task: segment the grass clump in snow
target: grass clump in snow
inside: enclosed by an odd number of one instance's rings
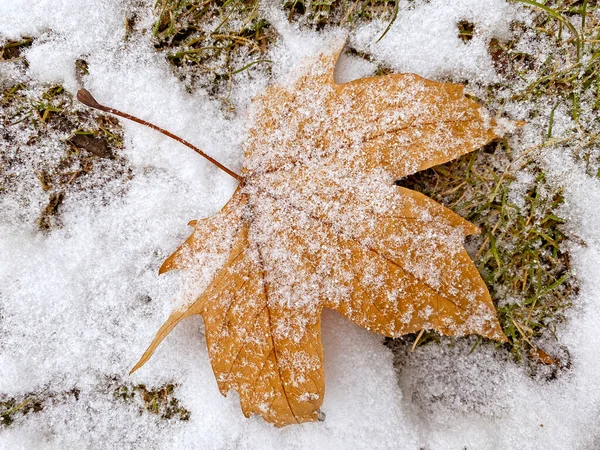
[[[135,385],[123,383],[118,377],[110,378],[107,388],[113,395],[115,401],[124,401],[138,407],[140,413],[148,412],[155,415],[164,420],[177,420],[188,421],[191,413],[183,406],[175,395],[177,386],[169,382],[155,388],[149,388],[142,384]],[[9,427],[15,422],[31,414],[38,413],[49,407],[72,401],[78,401],[81,394],[78,389],[71,389],[66,391],[58,392],[47,390],[40,392],[27,394],[19,397],[10,397],[0,394],[0,426]]]
[[[31,37],[24,37],[19,40],[10,40],[3,44],[5,45],[0,46],[0,61],[6,61],[16,59],[20,57],[22,49],[29,47],[32,44],[33,40]]]
[[[59,85],[46,87],[20,82],[5,89],[0,96],[0,119],[4,128],[4,139],[6,146],[0,157],[0,190],[5,193],[15,189],[26,179],[35,179],[40,188],[47,194],[48,202],[40,209],[37,222],[40,230],[47,231],[61,226],[60,207],[70,194],[102,189],[106,184],[119,179],[127,179],[129,175],[126,160],[118,154],[123,145],[121,128],[116,118],[87,111],[75,104],[74,98]],[[37,148],[42,144],[43,151]]]
[[[316,29],[334,26],[352,26],[374,20],[382,20],[392,22],[396,16],[399,4],[397,0],[316,0],[283,0],[284,7],[288,14],[288,19]]]
[[[79,400],[80,392],[77,388],[62,392],[44,392],[27,394],[21,397],[10,397],[0,394],[0,426],[11,426],[15,421],[32,413],[36,413],[41,411],[50,404],[56,404],[65,402],[71,399]]]
[[[200,86],[222,99],[232,109],[228,99],[234,77],[239,74],[256,70],[269,70],[270,62],[264,56],[276,37],[275,31],[259,13],[259,0],[246,1],[236,0],[218,1],[194,0],[190,1],[160,0],[155,5],[156,20],[153,27],[156,49],[165,52],[170,62],[179,69],[178,73],[188,86]]]
[[[176,388],[175,384],[168,383],[154,389],[150,389],[142,384],[135,385],[123,384],[118,387],[114,390],[114,398],[139,405],[140,412],[147,411],[158,416],[160,419],[171,420],[170,419],[187,421],[190,417],[190,412],[180,404],[179,400],[173,395]]]
[[[516,74],[526,80],[526,84],[512,95],[511,100],[516,102],[534,99],[540,103],[552,104],[552,109],[545,127],[545,146],[563,145],[578,159],[586,164],[589,176],[600,176],[600,155],[598,151],[600,140],[600,131],[597,118],[600,110],[600,4],[586,1],[553,2],[543,5],[531,1],[523,2],[533,8],[541,11],[535,18],[535,29],[539,36],[556,43],[556,51],[549,53],[540,61],[536,61],[535,55],[524,55],[530,62]],[[556,118],[560,113],[571,118],[572,125],[568,131],[556,130]],[[531,112],[532,119],[539,113],[535,110]],[[507,52],[513,43],[507,43]]]

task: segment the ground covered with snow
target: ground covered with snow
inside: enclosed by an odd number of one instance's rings
[[[516,337],[533,348],[542,347],[560,362],[532,365],[508,349],[476,338],[436,339],[412,349],[415,337],[390,343],[328,310],[323,317],[326,390],[322,421],[277,429],[256,416],[245,419],[234,391],[224,398],[219,393],[209,361],[200,317],[186,320],[166,339],[148,364],[130,377],[128,373],[172,309],[189,300],[190,290],[180,273],[158,274],[158,267],[188,235],[187,221],[216,214],[232,195],[237,183],[186,148],[141,125],[98,118],[72,98],[81,86],[91,90],[99,101],[155,123],[188,140],[236,171],[241,170],[251,100],[273,82],[285,83],[297,73],[303,61],[319,53],[343,33],[333,24],[318,31],[288,18],[288,10],[275,0],[258,3],[259,11],[275,32],[262,62],[224,83],[225,92],[211,92],[202,74],[185,78],[156,47],[152,31],[156,20],[154,2],[139,1],[9,0],[0,3],[0,45],[32,38],[13,59],[6,48],[0,66],[1,105],[0,274],[0,448],[227,448],[592,449],[600,446],[600,296],[600,234],[597,201],[600,197],[598,93],[600,82],[594,60],[598,35],[582,36],[579,59],[575,59],[567,25],[559,38],[537,32],[533,9],[503,0],[425,1],[402,2],[395,21],[380,41],[388,22],[372,19],[348,30],[348,51],[337,65],[338,82],[386,71],[417,73],[435,80],[467,83],[467,91],[502,117],[528,122],[506,140],[511,155],[494,160],[490,173],[511,176],[510,202],[526,207],[526,194],[537,184],[562,198],[551,213],[567,237],[559,249],[569,255],[570,305],[545,318],[550,331],[533,335],[515,318]],[[568,103],[547,92],[524,98],[514,95],[537,81],[525,70],[509,84],[504,63],[493,51],[494,43],[507,41],[520,35],[515,52],[531,67],[552,60],[552,79],[574,75],[583,85]],[[73,148],[74,137],[92,128],[111,145],[111,156]],[[528,300],[507,293],[486,278],[501,312]],[[600,20],[592,8],[564,19],[577,30]],[[56,98],[69,114],[61,123],[51,121]],[[468,41],[462,40],[456,26],[464,20],[475,27]],[[256,58],[242,53],[236,62],[241,69]],[[586,2],[568,2],[571,9],[584,8]],[[224,19],[215,17],[212,30]]]

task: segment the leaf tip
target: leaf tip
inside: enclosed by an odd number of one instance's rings
[[[506,335],[505,335],[499,322],[496,320],[494,324],[493,323],[492,328],[487,334],[486,332],[483,336],[491,339],[502,344],[510,342],[509,341],[509,340]]]
[[[129,375],[131,375],[144,365],[148,358],[145,358],[145,353],[129,372]]]
[[[160,267],[158,272],[159,274],[160,275],[174,269],[178,269],[180,268],[179,264],[180,260],[179,255],[179,249],[166,259]]]
[[[468,225],[464,228],[466,228],[465,231],[466,236],[475,235],[481,234],[482,231],[481,228],[472,223],[467,221]]]
[[[493,132],[499,139],[507,134],[515,132],[517,129],[527,125],[527,122],[522,120],[511,120],[504,118],[495,118],[495,126]]]
[[[170,258],[166,260],[165,260],[158,270],[158,274],[161,275],[167,272],[173,268],[172,266],[171,268]]]

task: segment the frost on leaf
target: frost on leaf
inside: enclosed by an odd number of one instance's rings
[[[243,181],[229,202],[218,215],[192,223],[195,233],[162,265],[161,272],[176,268],[194,271],[216,255],[226,262],[216,273],[207,289],[190,306],[171,315],[134,369],[144,364],[164,337],[184,318],[197,313],[204,318],[208,351],[219,388],[224,395],[231,389],[238,391],[245,416],[256,413],[278,426],[316,420],[324,394],[323,353],[321,342],[320,319],[323,307],[334,309],[363,327],[387,336],[397,336],[429,328],[450,336],[477,334],[500,341],[505,340],[486,286],[462,245],[465,236],[479,231],[476,227],[422,194],[394,185],[394,180],[468,153],[499,137],[498,125],[475,103],[464,96],[462,86],[431,81],[412,74],[396,74],[336,84],[332,76],[339,51],[319,56],[291,88],[272,86],[256,100],[254,124],[246,143]]]

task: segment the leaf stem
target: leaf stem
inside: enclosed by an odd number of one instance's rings
[[[110,107],[105,106],[97,102],[90,92],[84,89],[82,89],[77,92],[77,99],[82,103],[89,107],[93,108],[122,117],[151,128],[183,144],[205,158],[213,164],[229,175],[234,178],[239,182],[243,181],[242,176],[234,172],[205,153],[201,150],[182,138],[175,135],[170,132],[151,123]]]

